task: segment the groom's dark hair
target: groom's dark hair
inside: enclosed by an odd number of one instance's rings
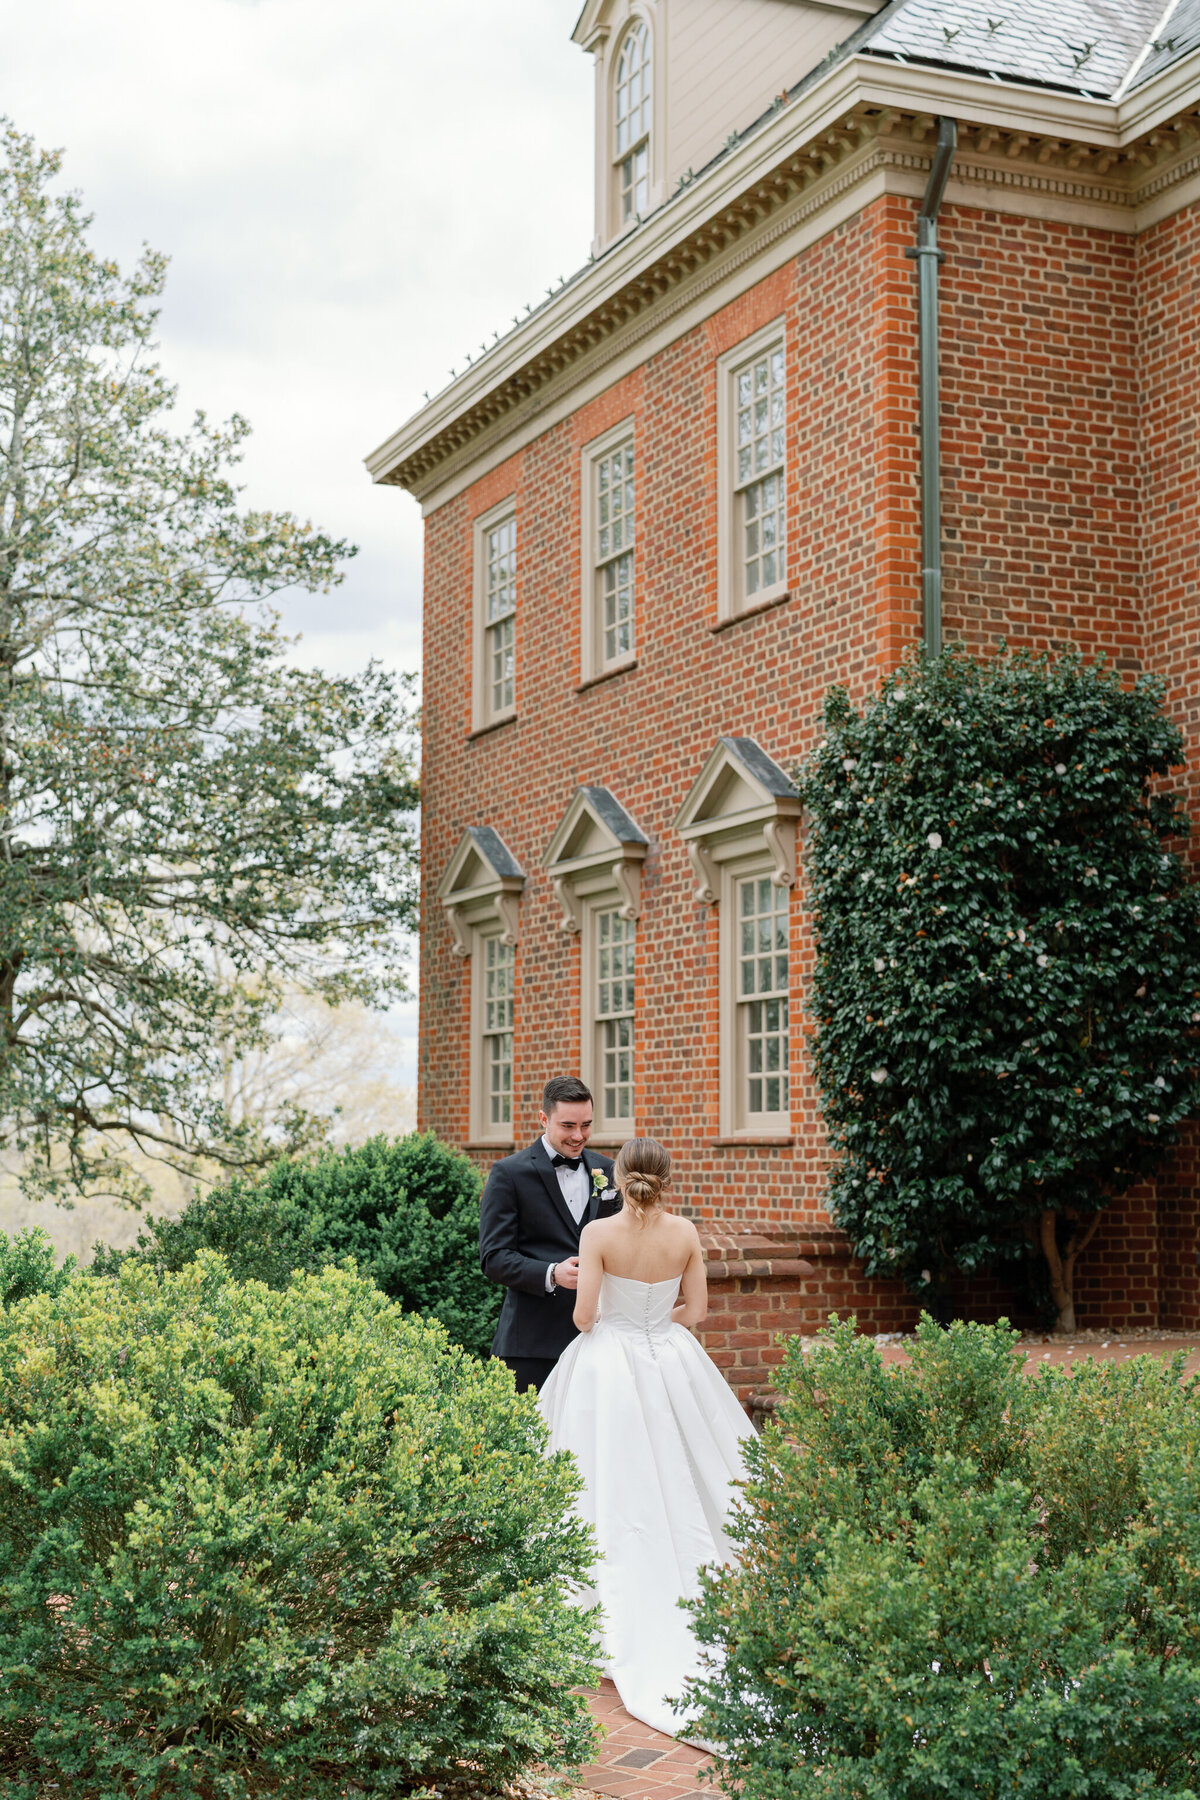
[[[547,1081],[543,1089],[542,1102],[542,1109],[547,1116],[551,1115],[557,1104],[576,1104],[592,1101],[592,1095],[585,1083],[577,1077],[565,1076],[557,1076]]]

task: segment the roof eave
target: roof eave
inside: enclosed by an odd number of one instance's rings
[[[1093,145],[1117,148],[1137,132],[1123,127],[1114,102],[1005,80],[859,53],[841,60],[708,173],[582,271],[465,374],[458,377],[364,459],[374,482],[392,482],[409,459],[502,385],[519,376],[537,354],[583,322],[674,247],[745,193],[782,161],[857,105],[895,108],[903,112],[955,114],[979,124],[1075,138]],[[1180,94],[1180,64],[1148,84],[1146,95]],[[1130,116],[1142,121],[1146,107],[1137,106]],[[1141,96],[1135,95],[1124,105],[1132,110]]]
[[[1117,104],[1120,143],[1126,144],[1164,124],[1190,104],[1195,104],[1200,85],[1200,46],[1129,92]]]

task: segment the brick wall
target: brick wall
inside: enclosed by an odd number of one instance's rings
[[[638,1126],[667,1141],[676,1159],[676,1192],[710,1235],[785,1248],[725,1259],[773,1266],[719,1277],[710,1339],[720,1356],[755,1359],[769,1318],[810,1329],[834,1306],[881,1331],[912,1320],[912,1302],[896,1287],[857,1276],[822,1207],[824,1148],[796,1005],[792,1144],[718,1144],[716,914],[694,900],[694,880],[671,822],[719,733],[748,733],[785,765],[810,745],[831,682],[861,697],[919,635],[915,274],[903,251],[915,239],[912,202],[882,198],[431,515],[427,524],[420,1123],[460,1142],[467,1134],[468,982],[433,893],[465,825],[494,825],[530,875],[521,906],[515,1070],[516,1141],[530,1140],[544,1075],[578,1066],[579,941],[563,933],[542,858],[577,783],[608,785],[651,838],[638,936]],[[1079,227],[950,207],[941,230],[947,634],[985,652],[1000,642],[1104,649],[1125,670],[1160,669],[1192,744],[1200,724],[1195,413],[1200,222],[1191,212],[1137,239]],[[779,315],[788,321],[788,602],[716,630],[715,358]],[[582,446],[629,414],[637,419],[639,572],[636,667],[579,691],[579,487]],[[1195,1146],[1191,1141],[1162,1185],[1114,1206],[1081,1265],[1081,1323],[1197,1323]],[[510,494],[517,499],[519,561],[516,721],[470,738],[471,520]],[[793,903],[794,994],[801,994],[811,955],[802,892]],[[961,1298],[982,1316],[1014,1308],[1012,1287],[980,1283]]]

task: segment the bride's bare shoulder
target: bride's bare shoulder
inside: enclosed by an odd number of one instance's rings
[[[605,1235],[611,1235],[612,1227],[616,1224],[619,1214],[608,1217],[596,1219],[583,1225],[581,1233],[581,1239],[586,1236],[596,1241],[602,1241]]]

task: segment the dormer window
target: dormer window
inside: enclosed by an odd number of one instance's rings
[[[615,145],[618,222],[620,227],[648,210],[650,186],[650,139],[652,94],[650,41],[648,27],[643,21],[637,21],[626,34],[618,59],[615,88]]]

